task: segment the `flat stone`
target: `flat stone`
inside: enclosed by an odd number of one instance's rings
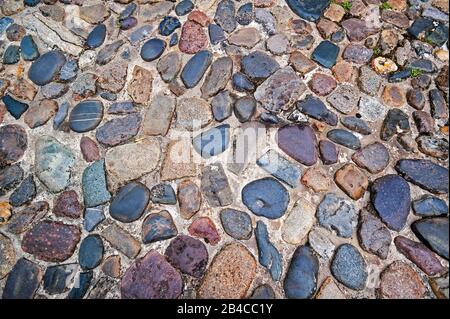
[[[90,235],[85,237],[81,243],[79,248],[78,257],[78,261],[80,265],[83,270],[88,270],[93,269],[100,265],[103,258],[104,248],[102,240],[99,235]]]
[[[37,201],[27,206],[21,210],[12,215],[10,220],[8,221],[7,228],[8,232],[15,234],[20,234],[26,231],[32,226],[34,222],[44,217],[47,213],[49,209],[49,203],[42,201]]]
[[[448,260],[449,258],[449,240],[448,242],[449,234],[449,219],[446,217],[435,217],[433,218],[422,219],[417,221],[412,224],[411,228],[416,236],[428,247],[440,256]]]
[[[397,236],[394,241],[395,244],[398,251],[404,255],[415,264],[423,271],[429,276],[434,276],[442,274],[445,270],[441,263],[434,253],[424,245],[420,243],[411,240],[405,237],[401,236]]]
[[[6,107],[7,111],[16,119],[19,119],[22,115],[24,113],[28,110],[28,104],[24,103],[21,102],[13,98],[9,95],[6,95],[2,97],[2,101]]]
[[[338,121],[338,117],[326,107],[324,103],[317,97],[313,95],[309,94],[303,99],[297,102],[296,106],[299,111],[319,121],[322,121],[331,126],[336,126]]]
[[[35,148],[35,167],[36,175],[43,184],[53,193],[57,193],[65,189],[69,185],[72,168],[75,163],[75,155],[68,147],[62,144],[52,136],[42,136],[36,141]]]
[[[19,62],[20,58],[20,47],[16,45],[9,45],[5,51],[3,55],[3,61],[2,59],[3,64],[8,65],[15,64]]]
[[[128,66],[128,64],[123,61],[117,60],[111,63],[110,63],[104,67],[99,71],[99,75],[97,81],[97,85],[102,89],[109,92],[114,93],[118,93],[124,88],[126,81]],[[134,92],[131,92],[134,98]]]
[[[359,251],[353,246],[349,244],[343,244],[337,248],[331,266],[331,270],[333,275],[336,279],[347,287],[354,290],[362,290],[365,288],[368,275],[366,263]]]
[[[110,14],[108,8],[103,4],[99,3],[94,5],[80,7],[79,12],[81,20],[82,19],[89,23],[93,24],[97,24],[103,22]]]
[[[339,54],[339,47],[337,46],[333,43],[329,41],[322,41],[315,49],[311,55],[311,59],[326,68],[331,68],[336,64],[336,60]]]
[[[238,24],[243,25],[249,25],[254,19],[255,18],[255,14],[253,8],[253,3],[249,2],[244,4],[239,7],[236,13],[236,17],[235,17]]]
[[[74,279],[77,268],[77,264],[68,264],[64,265],[51,266],[47,268],[43,277],[43,287],[46,292],[52,295],[64,293],[69,289],[68,284]]]
[[[410,127],[408,115],[401,110],[395,108],[389,110],[385,119],[384,119],[382,128],[380,133],[381,139],[385,141],[389,141],[394,135],[401,133],[410,132]]]
[[[295,14],[304,19],[310,21],[317,21],[331,2],[328,0],[321,0],[317,1],[313,0],[287,0],[286,2],[290,8]]]
[[[341,299],[347,299],[343,292],[341,290],[331,276],[328,276],[323,282],[315,296],[315,299],[336,300]]]
[[[145,42],[143,46],[142,47],[140,54],[142,59],[147,62],[150,62],[159,58],[163,53],[166,47],[166,43],[162,40],[160,39],[154,38]]]
[[[136,136],[140,128],[141,123],[142,119],[139,114],[132,114],[124,117],[118,118],[113,119],[107,122],[102,126],[97,129],[96,134],[96,138],[98,142],[105,146],[110,147],[119,145],[127,141]]]
[[[107,241],[116,249],[122,253],[126,256],[131,259],[135,258],[139,253],[141,249],[140,242],[137,240],[128,232],[114,223],[113,223],[101,232],[101,236]]]
[[[326,140],[321,140],[319,143],[319,151],[321,159],[324,165],[331,165],[337,163],[338,159],[339,152],[335,145],[331,142]]]
[[[314,167],[307,170],[301,179],[302,183],[307,187],[312,189],[315,192],[327,191],[329,189],[330,185],[330,181],[328,172],[324,169],[319,167],[316,168]]]
[[[107,188],[106,182],[105,171],[105,159],[100,160],[95,162],[84,170],[82,177],[82,189],[83,193],[84,203],[86,207],[93,207],[98,206],[107,202],[110,200],[111,196]]]
[[[328,96],[327,100],[330,104],[332,106],[336,109],[342,113],[347,114],[351,113],[355,107],[358,103],[360,97],[359,92],[353,85],[342,84],[333,93]]]
[[[396,261],[385,268],[380,277],[380,283],[379,294],[382,299],[423,299],[426,293],[426,289],[419,275],[406,263],[400,261]]]
[[[165,16],[161,21],[158,28],[160,34],[164,36],[168,36],[173,33],[176,29],[181,27],[181,24],[178,18],[176,17],[169,16]]]
[[[98,24],[89,34],[86,40],[86,47],[89,49],[94,49],[99,47],[104,43],[106,36],[106,26],[103,24]]]
[[[189,219],[199,211],[202,203],[200,188],[193,182],[189,180],[185,180],[180,183],[178,188],[178,192],[177,196],[179,204],[181,216],[186,219]]]
[[[150,192],[148,188],[144,185],[138,182],[131,182],[121,188],[113,199],[110,205],[109,211],[111,217],[124,223],[129,223],[138,220],[142,215],[147,206],[150,199]]]
[[[268,232],[267,227],[262,221],[258,221],[255,230],[255,234],[259,255],[259,262],[263,267],[267,268],[271,276],[274,281],[279,281],[281,277],[282,271],[282,257],[277,249],[270,241]]]
[[[270,150],[257,160],[256,164],[275,177],[279,179],[293,188],[295,188],[299,185],[299,181],[301,174],[301,169],[286,159],[274,150]]]
[[[313,130],[309,125],[301,124],[299,125],[294,125],[286,126],[278,130],[278,145],[284,152],[297,161],[307,166],[313,166],[317,161],[318,156],[317,147],[317,140]]]
[[[215,24],[210,24],[208,27],[208,32],[211,44],[215,45],[220,43],[226,39],[224,30],[219,26]]]
[[[72,190],[66,191],[61,193],[54,201],[53,210],[53,214],[59,217],[66,217],[75,219],[81,217],[83,211],[83,207],[78,200],[78,196],[76,192]]]
[[[212,53],[206,50],[204,50],[196,53],[185,65],[180,76],[186,88],[193,88],[199,83],[206,71],[209,67],[212,61]]]
[[[211,101],[211,109],[215,120],[219,122],[222,122],[231,116],[233,111],[233,101],[232,97],[229,92],[230,91],[225,90],[218,93]],[[234,80],[234,75],[233,78]]]
[[[93,100],[88,100],[79,103],[73,108],[70,114],[69,119],[69,124],[71,129],[76,132],[81,133],[89,131],[95,129],[100,123],[103,117],[103,104],[101,101]]]
[[[81,138],[80,143],[80,149],[82,153],[84,160],[88,162],[93,162],[99,160],[100,160],[100,152],[97,145],[93,140],[88,137],[85,136]]]
[[[250,121],[254,114],[255,114],[257,106],[257,101],[251,96],[246,96],[238,98],[237,98],[234,103],[234,113],[237,119],[242,123]]]
[[[233,45],[244,47],[248,49],[250,49],[254,47],[261,39],[261,37],[259,32],[256,28],[250,27],[245,28],[239,29],[231,34],[228,39],[229,43]]]
[[[153,77],[152,73],[147,69],[143,68],[139,66],[135,66],[133,70],[132,78],[128,85],[127,90],[131,98],[135,103],[140,104],[147,104],[151,98]]]
[[[417,128],[420,134],[432,134],[434,131],[435,122],[431,115],[427,112],[421,111],[414,111],[413,114],[413,118]]]
[[[272,288],[268,285],[266,284],[264,284],[257,287],[253,290],[252,294],[249,298],[249,299],[268,300],[272,299],[276,299],[275,293]]]
[[[121,281],[121,297],[124,299],[176,299],[181,295],[183,288],[183,283],[181,275],[175,268],[171,266],[163,256],[154,250],[150,250],[144,257],[137,260],[127,269]]]
[[[250,217],[247,213],[233,209],[224,209],[220,211],[220,219],[225,233],[234,238],[238,240],[246,240],[250,239],[252,232],[252,222]]]
[[[370,173],[375,174],[382,172],[386,168],[390,161],[390,157],[388,149],[382,144],[378,142],[375,142],[364,147],[353,154],[352,159],[357,165],[369,171]]]
[[[22,100],[33,101],[37,93],[37,90],[33,84],[28,81],[24,79],[17,79],[19,80],[13,82],[12,86],[8,90],[17,98]],[[4,101],[5,105],[8,101]]]
[[[228,124],[224,124],[208,130],[193,138],[193,145],[196,152],[206,159],[216,156],[224,152],[228,148],[230,140],[230,133],[229,131],[230,127]]]
[[[255,51],[243,57],[241,63],[241,71],[247,75],[253,82],[257,83],[261,83],[278,70],[280,67],[276,60],[265,53],[261,51]]]
[[[205,196],[210,206],[215,207],[220,207],[227,206],[233,203],[233,194],[229,184],[228,179],[222,166],[219,162],[205,167],[202,172],[201,183],[201,191]]]
[[[39,57],[39,51],[37,46],[32,36],[31,35],[27,35],[22,38],[20,45],[20,48],[21,54],[24,60],[29,61],[33,61]]]
[[[33,83],[37,85],[42,86],[51,82],[57,77],[60,70],[65,63],[66,59],[63,54],[58,51],[49,51],[38,58],[33,62],[28,72],[28,77]]]
[[[277,219],[284,215],[289,204],[290,198],[289,194],[282,184],[272,178],[262,178],[264,179],[257,180],[250,183],[245,186],[242,191],[242,200],[245,206],[256,215],[265,217],[271,219]]]
[[[197,296],[201,299],[220,299],[224,298],[229,299],[244,298],[255,276],[256,266],[256,262],[253,256],[243,245],[236,242],[226,245],[222,250],[217,253],[212,262],[197,292]]]
[[[378,29],[374,27],[370,27],[367,22],[359,19],[351,18],[346,20],[341,23],[342,26],[345,30],[350,41],[355,42],[359,42],[363,40],[369,36],[374,34],[378,32]]]
[[[180,235],[171,241],[165,252],[168,261],[183,273],[187,274],[196,278],[200,278],[204,275],[208,261],[208,253],[205,245],[200,240],[184,235]]]
[[[359,44],[349,44],[345,49],[343,53],[343,58],[348,61],[359,64],[367,64],[371,59],[373,54],[373,50],[367,48],[363,45]]]
[[[93,207],[87,208],[85,209],[83,225],[85,229],[89,232],[93,231],[97,226],[105,220],[105,216],[103,212],[103,207],[99,206],[100,207]]]
[[[334,78],[328,75],[320,73],[315,73],[312,78],[310,82],[308,84],[310,89],[315,93],[320,96],[325,96],[331,93],[336,87],[336,82]]]
[[[175,205],[177,202],[176,196],[174,190],[170,184],[162,184],[164,183],[153,186],[150,192],[150,197],[153,203],[158,204],[171,205]]]
[[[37,224],[29,231],[24,235],[21,246],[23,250],[41,260],[49,262],[61,262],[66,260],[72,256],[80,239],[81,232],[77,226],[63,224],[62,222],[42,221]]]
[[[89,271],[85,272],[80,272],[78,275],[76,280],[77,280],[79,284],[72,288],[69,292],[67,296],[67,299],[82,299],[86,294],[89,288],[90,288],[91,282],[93,278],[93,273],[92,271]]]
[[[28,143],[27,138],[27,134],[25,130],[20,125],[16,124],[8,124],[0,127],[0,168],[14,163],[20,160],[23,156],[27,148]]]
[[[347,164],[337,171],[335,175],[335,181],[338,186],[352,199],[357,200],[364,196],[364,194],[369,184],[367,176],[359,169],[355,165],[351,164]]]
[[[430,108],[431,114],[435,119],[443,119],[448,117],[448,106],[443,95],[440,91],[436,89],[433,89],[429,91],[430,104]]]
[[[382,78],[368,66],[364,66],[360,68],[359,79],[358,78],[359,87],[362,91],[372,96],[376,96],[381,86],[382,82]]]
[[[169,82],[175,79],[181,69],[182,63],[181,59],[180,54],[174,51],[169,53],[165,55],[158,61],[157,65],[157,69],[161,77],[165,82]]]
[[[430,217],[448,215],[449,211],[448,206],[445,201],[437,197],[429,195],[425,195],[418,199],[413,201],[412,206],[415,214],[419,216],[426,217]]]
[[[332,256],[335,249],[335,245],[330,239],[331,233],[325,229],[320,227],[315,227],[308,233],[308,241],[310,245],[317,254],[326,260],[330,260]]]
[[[143,222],[142,227],[142,240],[144,244],[148,244],[169,239],[175,237],[178,233],[176,226],[173,221],[172,217],[168,211],[162,211],[158,213],[153,213],[147,216]]]
[[[255,8],[255,22],[259,24],[263,27],[264,31],[271,35],[275,34],[276,32],[277,27],[276,26],[277,22],[275,17],[274,17],[270,11],[263,9],[259,8]]]
[[[215,15],[214,20],[225,32],[230,33],[236,29],[237,25],[235,14],[236,12],[234,2],[229,0],[223,0],[218,3]]]
[[[405,105],[406,103],[406,95],[404,91],[400,86],[394,85],[390,84],[392,85],[386,85],[383,92],[383,99],[385,103],[386,104],[392,107],[401,107]]]
[[[183,128],[190,131],[196,130],[202,128],[206,126],[210,123],[212,119],[210,106],[205,100],[195,97],[189,98],[183,98],[179,100],[176,108],[176,112],[177,124]]]
[[[444,139],[431,136],[422,135],[417,138],[416,139],[417,144],[420,151],[425,154],[429,156],[445,160],[449,155],[448,151],[449,147],[448,141]]]
[[[333,142],[346,147],[353,150],[357,150],[361,148],[361,144],[359,138],[352,133],[348,131],[341,129],[334,129],[329,131],[328,130],[327,137]]]
[[[360,215],[360,225],[358,231],[358,236],[359,242],[362,248],[366,251],[376,255],[382,259],[386,259],[388,255],[390,246],[392,241],[392,238],[389,230],[380,220],[370,213],[363,211]]]
[[[333,193],[327,193],[317,208],[316,216],[321,226],[322,226],[330,230],[335,230],[338,235],[345,238],[350,238],[357,224],[357,212],[353,203]]]
[[[39,104],[39,106],[34,106],[29,108],[26,113],[24,117],[24,122],[32,129],[36,128],[43,125],[48,122],[53,115],[58,111],[58,105],[56,101],[52,100],[44,99]]]
[[[369,135],[373,132],[371,127],[362,119],[355,116],[348,116],[340,119],[342,125],[351,130],[355,132],[359,133],[363,135]]]
[[[301,74],[302,75],[306,74],[314,70],[317,66],[315,63],[301,52],[299,51],[295,51],[290,54],[289,59],[289,63],[295,71]]]
[[[2,234],[0,234],[0,278],[4,279],[3,278],[10,273],[13,268],[16,258],[16,254],[11,239]]]
[[[176,104],[176,100],[171,96],[161,94],[157,94],[150,104],[145,114],[144,121],[143,119],[142,129],[145,135],[155,136],[160,135],[165,136],[169,129],[172,122],[172,118],[175,111]]]
[[[64,95],[68,91],[69,87],[66,84],[53,82],[46,85],[41,88],[41,92],[44,97],[48,99],[55,99],[59,98]]]
[[[95,95],[97,91],[96,82],[98,77],[96,74],[88,73],[84,73],[77,77],[77,78],[73,83],[71,88],[73,93],[74,100],[80,100],[91,97]],[[94,101],[96,103],[101,103],[101,101],[91,100],[87,100],[80,103],[90,102]],[[93,117],[91,122],[95,123],[95,117]],[[82,121],[83,125],[85,123]],[[102,111],[102,107],[100,110]]]
[[[233,62],[231,58],[227,57],[221,57],[214,61],[211,66],[208,75],[207,75],[201,88],[202,98],[207,99],[217,94],[217,93],[225,88],[228,82],[231,77],[233,68]]]
[[[17,207],[21,206],[27,203],[28,203],[34,199],[36,195],[36,186],[34,180],[33,175],[30,174],[29,176],[24,179],[16,190],[11,194],[9,198],[9,202],[12,206]]]
[[[6,281],[5,286],[3,290],[2,299],[32,299],[39,286],[42,279],[42,271],[40,267],[36,264],[24,258],[20,258],[17,262],[12,269]],[[25,277],[28,280],[24,280]]]
[[[282,227],[282,239],[286,242],[294,245],[298,245],[305,242],[307,240],[307,236],[313,226],[315,222],[315,206],[306,199],[300,199],[295,205],[285,220]]]
[[[358,108],[361,118],[369,122],[376,122],[385,117],[387,111],[386,107],[382,104],[376,99],[368,96],[363,96],[360,100]]]
[[[286,297],[290,299],[308,299],[313,297],[317,289],[317,281],[319,269],[319,261],[309,246],[299,246],[295,251],[293,255],[285,278],[283,287]]]
[[[395,168],[405,179],[412,183],[433,193],[442,194],[448,194],[449,190],[449,186],[448,179],[449,173],[448,169],[432,162],[431,160],[409,159],[403,159],[398,161]]]
[[[121,259],[119,255],[113,255],[106,258],[102,265],[102,272],[108,276],[112,278],[119,278],[121,274]]]
[[[196,22],[192,21],[187,21],[183,26],[181,33],[179,44],[179,48],[181,52],[189,54],[194,54],[199,52],[207,48],[208,38],[204,30],[202,25]]]

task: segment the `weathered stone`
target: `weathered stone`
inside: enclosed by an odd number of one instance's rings
[[[277,61],[265,53],[261,51],[254,51],[248,55],[244,56],[241,61],[241,68],[242,72],[246,74],[253,82],[260,83],[267,79],[271,75],[277,71],[280,67]]]
[[[39,201],[31,204],[20,211],[16,212],[11,218],[8,222],[7,227],[8,231],[14,234],[19,234],[24,232],[32,226],[34,222],[40,219],[45,216],[49,209],[48,203],[43,201]]]
[[[225,232],[230,236],[236,239],[241,240],[246,240],[250,238],[252,233],[252,222],[250,217],[247,213],[239,211],[232,209],[225,209],[220,212],[220,216],[221,222]]]
[[[218,59],[213,62],[201,88],[202,98],[207,99],[217,94],[217,93],[225,88],[231,76],[233,68],[233,62],[231,58],[227,57],[223,57]]]
[[[288,155],[302,164],[309,166],[314,165],[317,161],[318,156],[317,147],[317,140],[313,130],[310,126],[302,124],[298,125],[294,125],[286,126],[278,130],[278,146]]]
[[[141,247],[139,241],[137,240],[125,230],[120,227],[114,223],[106,228],[101,232],[101,236],[107,241],[115,248],[126,256],[131,259],[136,257],[140,253]]]
[[[256,164],[274,176],[287,184],[293,188],[297,187],[299,183],[301,172],[300,168],[290,162],[275,151],[274,150],[270,150],[258,159]]]
[[[170,52],[159,60],[157,64],[157,69],[161,77],[165,82],[169,82],[173,80],[178,74],[181,68],[182,64],[182,62],[180,56],[181,55],[176,52]]]
[[[56,101],[52,100],[45,99],[40,102],[39,106],[36,105],[28,109],[24,117],[24,122],[32,129],[36,128],[43,125],[48,122],[53,115],[58,111],[58,105]]]
[[[333,93],[328,96],[327,100],[330,104],[332,106],[336,109],[342,113],[347,114],[351,113],[358,103],[360,97],[357,89],[352,85],[343,84],[338,87]]]
[[[380,283],[379,294],[382,299],[419,299],[423,298],[426,292],[426,288],[422,282],[420,277],[410,266],[403,262],[399,261],[395,261],[386,268],[382,273],[380,277]]]
[[[145,114],[144,121],[143,119],[142,129],[145,135],[155,136],[160,135],[165,136],[170,128],[172,122],[172,118],[175,110],[176,105],[176,101],[173,97],[169,95],[157,94],[152,100]]]
[[[127,63],[120,61],[115,61],[102,68],[99,72],[99,76],[97,80],[97,85],[102,89],[109,92],[113,93],[117,93],[121,91],[125,85],[126,81],[128,67]]]
[[[287,217],[283,224],[282,229],[282,236],[283,240],[291,244],[297,245],[302,243],[307,240],[307,236],[312,227],[315,222],[315,208],[308,200],[304,199],[300,199],[296,204]]]
[[[359,242],[362,248],[367,251],[378,256],[383,259],[386,259],[388,255],[390,246],[392,239],[391,235],[387,227],[377,218],[373,215],[365,211],[360,214],[360,225],[358,231],[358,236]]]
[[[322,226],[330,230],[335,230],[339,236],[346,238],[350,238],[357,224],[357,213],[353,203],[340,197],[333,193],[327,193],[317,208],[316,216],[321,226]]]
[[[208,39],[202,25],[196,22],[192,21],[187,21],[183,26],[179,43],[179,48],[181,52],[189,54],[193,54],[197,53],[206,48],[208,43]]]
[[[133,78],[129,83],[127,89],[128,93],[134,102],[140,104],[147,104],[150,99],[152,91],[152,86],[153,76],[150,71],[139,66],[135,66],[133,70]]]
[[[2,299],[32,299],[36,292],[39,287],[42,277],[42,271],[38,265],[24,258],[20,258],[14,266],[9,275],[6,282],[3,292]]]
[[[187,274],[196,278],[200,278],[204,275],[208,261],[208,253],[205,245],[200,240],[184,235],[180,235],[172,240],[165,252],[168,261],[175,267],[179,269],[183,273]]]
[[[389,164],[390,158],[388,149],[382,144],[378,142],[373,143],[368,145],[353,154],[352,159],[357,165],[367,170],[371,173],[374,174],[382,172],[387,166]]]
[[[307,170],[301,179],[302,183],[306,186],[310,188],[315,192],[327,191],[328,190],[330,186],[330,182],[328,174],[328,172],[320,167],[318,168],[313,167]]]
[[[124,117],[114,119],[107,122],[102,126],[97,129],[96,134],[96,139],[103,145],[107,147],[116,146],[128,141],[135,136],[136,136],[140,128],[141,123],[142,119],[139,114],[131,114]]]
[[[368,275],[366,262],[358,250],[353,246],[349,244],[344,244],[339,246],[336,252],[331,265],[331,270],[334,277],[340,282],[351,289],[358,290],[362,290],[365,288]]]

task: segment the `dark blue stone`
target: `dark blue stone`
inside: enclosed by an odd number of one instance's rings
[[[171,216],[167,211],[163,211],[156,214],[150,214],[144,221],[142,225],[142,240],[144,244],[149,244],[155,242],[169,239],[175,237],[178,233],[178,232]]]
[[[434,28],[434,25],[432,20],[425,18],[420,18],[416,20],[415,20],[413,24],[407,30],[409,34],[417,39],[421,36],[421,34],[425,33],[430,30]]]
[[[226,39],[225,34],[222,28],[219,26],[215,24],[210,24],[208,27],[208,31],[210,39],[211,44],[215,45],[225,40]]]
[[[144,61],[149,62],[150,62],[160,57],[163,53],[165,49],[166,45],[166,44],[163,40],[155,38],[153,38],[144,43],[141,50],[141,56]]]
[[[6,279],[6,283],[3,290],[2,299],[32,299],[34,295],[40,284],[41,276],[41,271],[39,267],[34,263],[24,258],[20,258],[14,266]]]
[[[268,269],[270,273],[273,280],[278,281],[280,280],[282,273],[282,257],[277,249],[270,241],[268,232],[267,227],[262,221],[258,221],[255,230],[255,235],[257,243],[258,251],[258,255],[259,263],[264,267]]]
[[[308,246],[299,246],[295,251],[292,257],[284,282],[284,291],[287,298],[292,299],[305,299],[314,297],[317,287],[317,279],[319,268],[319,262],[312,249]]]
[[[101,95],[100,96],[104,99],[109,101],[113,101],[117,100],[117,94],[109,92],[103,92],[99,94]]]
[[[121,31],[122,30],[128,30],[134,27],[138,24],[138,20],[134,17],[127,17],[119,22]]]
[[[3,64],[16,64],[20,59],[20,47],[16,45],[9,45],[5,51],[3,57]]]
[[[412,203],[413,209],[415,214],[423,217],[438,216],[448,215],[449,210],[447,205],[445,201],[439,198],[430,195],[426,195],[421,198],[416,200]]]
[[[180,2],[175,6],[175,13],[179,16],[183,16],[187,14],[193,10],[194,8],[194,4],[189,0],[184,0]]]
[[[231,125],[225,124],[221,125],[206,131],[200,134],[193,139],[193,145],[196,152],[200,154],[203,158],[207,159],[218,155],[224,152],[228,148],[230,140],[230,134],[229,130]]]
[[[1,18],[0,19],[0,35],[2,35],[11,24],[15,22],[14,21],[12,18],[8,17],[3,17]]]
[[[106,26],[103,24],[99,24],[90,32],[86,40],[86,47],[90,49],[94,49],[99,47],[104,43],[106,36]]]
[[[87,272],[83,272],[79,274],[79,277],[77,282],[78,284],[74,286],[67,296],[67,299],[82,299],[88,290],[90,286],[91,282],[93,278],[93,274],[92,270]]]
[[[449,28],[448,26],[441,23],[432,31],[426,37],[427,42],[439,47],[443,45],[448,41],[449,33]]]
[[[371,200],[374,208],[384,223],[390,228],[394,230],[399,231],[403,229],[406,223],[411,207],[411,197],[409,184],[401,177],[397,175],[386,175],[377,179],[376,179],[371,188]]]
[[[449,194],[449,169],[439,165],[429,160],[413,159],[404,159],[398,161],[395,168],[406,180],[423,188],[433,193],[444,194]]]
[[[318,63],[323,66],[327,68],[331,68],[336,64],[336,60],[339,54],[339,47],[337,46],[333,43],[329,41],[322,41],[316,48],[312,54],[311,58]]]
[[[331,270],[334,277],[340,282],[349,288],[355,290],[363,290],[365,287],[368,275],[365,261],[358,250],[353,246],[349,244],[344,244],[339,246],[334,256],[331,266]]]
[[[22,56],[24,60],[28,61],[32,61],[38,58],[40,54],[39,53],[38,48],[31,35],[27,35],[22,38],[20,46]]]
[[[423,72],[424,73],[433,73],[437,71],[436,67],[431,60],[427,59],[418,59],[410,62],[406,67],[408,69],[415,69]]]
[[[173,33],[171,37],[169,42],[169,46],[172,47],[178,44],[179,38],[179,37],[178,33]]]
[[[181,27],[181,24],[178,18],[169,16],[165,16],[159,25],[159,33],[164,36],[168,36],[173,33],[176,29]]]
[[[46,292],[52,295],[55,294],[60,294],[66,291],[68,284],[68,280],[73,274],[77,267],[77,264],[69,264],[63,265],[51,266],[46,269],[43,279],[43,287]]]
[[[293,164],[274,150],[270,150],[259,158],[256,162],[256,164],[272,175],[290,186],[290,187],[295,188],[298,186],[301,175],[301,169],[297,166]]]
[[[79,248],[78,259],[80,265],[83,270],[88,270],[96,268],[101,262],[103,257],[104,249],[103,243],[101,237],[98,235],[90,235],[82,240]]]
[[[417,221],[412,224],[411,228],[416,236],[426,245],[435,252],[442,257],[448,260],[449,258],[449,221],[448,217],[437,217],[435,218],[425,218]]]
[[[261,51],[255,51],[244,57],[241,62],[241,71],[247,75],[251,80],[258,83],[262,82],[279,69],[280,67],[277,61],[272,57]]]
[[[112,201],[109,209],[111,217],[122,222],[127,223],[133,222],[141,217],[147,207],[148,203],[150,199],[150,192],[148,188],[144,185],[138,182],[131,182],[121,188],[120,188],[118,192]]]
[[[329,110],[325,105],[319,98],[312,95],[308,95],[302,100],[297,102],[296,106],[299,111],[317,120],[322,121],[332,126],[336,126],[338,122],[338,118],[336,114]]]
[[[262,112],[260,116],[260,121],[266,124],[275,125],[279,124],[280,122],[280,120],[276,115],[269,112]]]
[[[411,77],[411,69],[406,69],[404,70],[398,71],[389,75],[388,81],[391,83],[395,83],[403,81]]]
[[[195,54],[186,64],[183,69],[181,74],[181,78],[186,88],[192,88],[196,86],[202,78],[212,61],[213,56],[212,53],[206,50],[202,50]]]
[[[42,1],[40,0],[24,0],[24,4],[28,6],[33,7],[40,3]]]
[[[240,211],[232,209],[225,209],[220,212],[220,218],[224,231],[230,236],[238,240],[246,240],[250,239],[252,232],[252,221],[250,216],[245,212]]]
[[[234,89],[240,92],[252,92],[255,90],[255,86],[245,74],[238,72],[240,73],[235,73],[232,77],[232,84]]]
[[[341,129],[333,129],[327,133],[327,137],[332,141],[338,144],[346,147],[353,150],[357,150],[361,148],[361,144],[359,138],[352,133],[348,131]]]
[[[130,17],[135,11],[137,7],[137,5],[133,2],[132,2],[121,12],[119,16],[119,20],[123,20]]]
[[[362,119],[355,116],[346,116],[348,117],[341,118],[341,122],[346,128],[364,135],[370,135],[372,132],[372,128],[363,120]]]
[[[156,204],[173,205],[177,204],[177,198],[175,192],[173,188],[170,184],[158,184],[152,188],[150,192],[151,194],[151,201]]]
[[[244,4],[237,10],[236,17],[236,21],[241,25],[247,25],[251,23],[254,19],[253,3],[249,2],[249,3]]]
[[[310,21],[317,21],[321,16],[323,12],[328,6],[330,4],[330,0],[286,0],[288,5],[295,14],[304,19]]]
[[[339,30],[339,31],[334,32],[331,36],[330,40],[335,43],[339,43],[343,41],[345,38],[345,32],[343,30]]]
[[[89,232],[93,231],[96,227],[98,225],[105,219],[105,216],[103,212],[103,208],[101,206],[97,207],[86,208],[84,215],[84,220],[83,224],[85,229]]]
[[[63,102],[59,107],[58,112],[55,114],[53,122],[53,128],[54,130],[58,130],[61,126],[61,125],[65,120],[68,114],[68,112],[70,105],[68,102]]]
[[[215,15],[214,20],[222,29],[228,33],[232,32],[237,28],[237,23],[235,17],[235,6],[233,1],[229,0],[222,0],[218,3]]]
[[[36,186],[32,174],[31,174],[26,178],[24,179],[20,185],[11,195],[9,199],[10,204],[15,207],[21,206],[32,201],[36,195]]]
[[[29,70],[28,75],[30,80],[37,85],[42,86],[51,82],[56,78],[60,70],[65,63],[66,59],[62,53],[57,51],[49,51],[41,56],[33,62]]]
[[[274,178],[262,178],[264,179],[257,180],[250,183],[245,186],[242,191],[242,200],[245,206],[256,215],[265,217],[269,219],[276,219],[282,217],[285,213],[288,207],[290,199],[289,193],[283,185]]]
[[[74,131],[79,133],[86,132],[92,130],[98,126],[102,119],[103,115],[103,105],[101,101],[95,100],[86,100],[76,105],[72,110],[69,117],[69,122],[70,128]]]
[[[6,96],[3,96],[2,100],[6,107],[8,111],[15,119],[19,119],[22,115],[28,108],[28,104],[27,104],[20,102],[8,95],[4,95]]]

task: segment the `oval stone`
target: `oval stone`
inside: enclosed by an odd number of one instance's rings
[[[181,74],[181,78],[186,88],[192,88],[196,86],[202,78],[211,63],[213,58],[212,53],[206,50],[202,50],[195,54],[186,64],[183,69]]]
[[[258,83],[262,82],[279,69],[280,67],[277,61],[272,57],[261,51],[255,51],[244,57],[241,62],[241,68],[244,73],[253,81]]]
[[[160,57],[163,53],[165,49],[166,45],[166,44],[163,40],[155,38],[153,38],[144,43],[141,50],[141,56],[144,61],[149,62],[150,62]]]
[[[82,241],[79,250],[78,258],[80,266],[84,270],[88,270],[96,268],[101,262],[103,257],[104,248],[102,240],[99,235],[89,235]]]
[[[333,142],[346,147],[353,150],[357,150],[361,148],[361,144],[358,138],[352,133],[348,131],[341,129],[333,129],[327,133],[327,137]]]
[[[76,105],[72,110],[69,117],[69,124],[71,129],[76,132],[81,133],[89,131],[94,129],[98,126],[101,121],[103,117],[103,105],[101,101],[93,100],[86,100]]]
[[[41,56],[33,62],[29,70],[28,75],[30,80],[37,85],[42,86],[51,82],[56,78],[60,70],[65,63],[66,59],[62,53],[58,51],[49,51]]]
[[[284,215],[288,207],[290,199],[289,193],[283,185],[274,178],[262,178],[264,179],[257,180],[250,183],[245,186],[242,191],[242,200],[245,206],[256,215],[265,217],[269,219],[277,219]]]
[[[319,262],[312,249],[308,246],[299,246],[295,251],[291,260],[284,282],[284,291],[287,298],[294,299],[303,299],[310,298],[315,294],[317,287],[317,279],[319,268]]]
[[[181,270],[181,272],[192,276],[198,278],[202,277],[206,269],[208,261],[208,252],[205,245],[199,240],[185,235],[181,235],[172,240],[167,248],[165,254],[168,260],[172,265]]]
[[[344,244],[339,246],[331,264],[331,270],[334,277],[340,282],[349,288],[355,290],[363,290],[365,287],[368,275],[366,267],[366,263],[359,251],[353,246],[349,244]]]
[[[411,227],[416,236],[426,245],[435,252],[442,257],[448,260],[449,258],[449,219],[445,217],[439,217],[437,218],[428,218],[419,220],[413,223]]]
[[[103,24],[99,24],[90,32],[86,40],[86,47],[89,49],[94,49],[99,47],[104,43],[106,36],[106,26]]]
[[[177,229],[169,212],[165,211],[161,211],[160,213],[151,214],[147,216],[142,225],[142,240],[144,244],[148,244],[159,241],[165,240],[174,237],[178,234]]]
[[[148,188],[144,185],[138,182],[132,182],[120,188],[120,189],[115,197],[112,201],[110,207],[110,215],[115,219],[125,223],[129,223],[134,221],[140,218],[144,212],[147,206],[150,199],[150,192]]]
[[[302,164],[310,167],[316,163],[318,158],[317,145],[317,140],[313,130],[308,124],[300,124],[298,125],[288,125],[281,128],[278,131],[277,137],[278,141],[278,146],[288,155]]]
[[[228,147],[230,140],[230,131],[229,133],[230,125],[228,124],[224,124],[206,131],[197,136],[193,140],[193,144],[194,148],[203,158],[207,159],[218,155],[224,152]]]
[[[225,232],[230,236],[236,239],[241,240],[246,240],[251,238],[252,232],[252,221],[250,217],[247,213],[240,211],[232,209],[225,209],[220,212],[220,219]]]

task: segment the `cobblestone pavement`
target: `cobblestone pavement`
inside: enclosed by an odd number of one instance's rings
[[[448,184],[448,0],[189,0],[177,1],[141,0],[0,0],[0,294],[4,298],[339,298],[448,298],[448,261],[449,255]]]

